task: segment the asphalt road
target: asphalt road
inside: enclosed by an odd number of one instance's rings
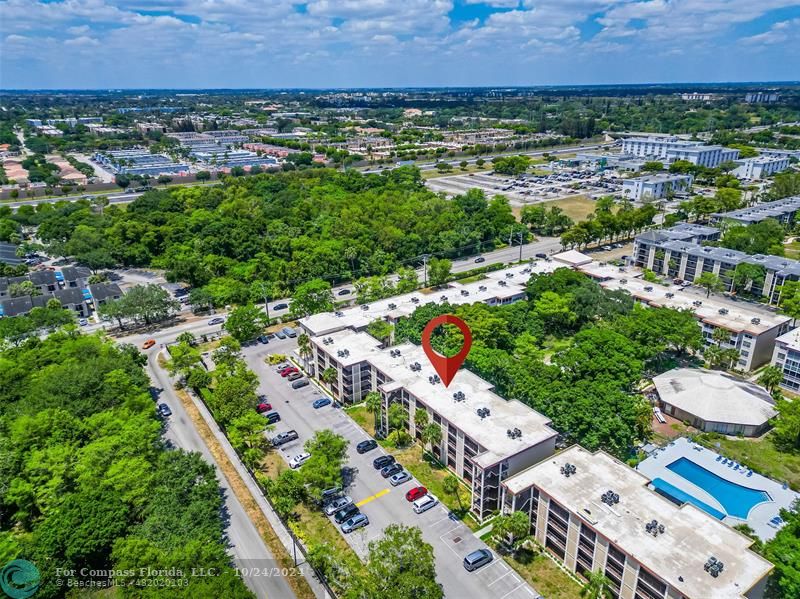
[[[211,454],[173,390],[172,383],[167,373],[157,365],[157,358],[161,348],[157,345],[147,353],[148,360],[147,372],[158,395],[158,402],[167,404],[172,411],[172,416],[167,419],[165,438],[178,448],[200,453],[205,460],[214,466],[224,497],[224,508],[229,519],[226,531],[229,543],[229,550],[237,567],[249,572],[256,568],[270,569],[274,567],[280,569],[280,564],[275,561],[238,499],[230,488],[216,461]],[[244,581],[253,593],[259,598],[278,599],[290,598],[295,596],[285,579],[280,576],[243,576]]]
[[[491,597],[498,599],[533,599],[539,595],[497,555],[491,564],[471,574],[465,570],[462,563],[465,555],[486,545],[464,524],[449,516],[448,510],[440,504],[420,515],[414,513],[404,494],[418,483],[413,480],[395,488],[372,467],[372,460],[384,451],[380,448],[359,456],[355,449],[357,443],[370,437],[341,410],[329,405],[319,409],[312,408],[312,401],[324,395],[314,384],[298,390],[292,389],[289,383],[263,361],[268,353],[290,353],[296,346],[295,341],[271,339],[269,344],[244,348],[243,352],[249,367],[259,378],[259,392],[265,395],[282,419],[268,436],[293,429],[299,433],[299,439],[283,446],[278,450],[287,460],[303,451],[303,444],[319,430],[329,429],[349,440],[347,468],[349,483],[345,490],[361,508],[371,521],[369,525],[344,537],[362,559],[367,555],[367,543],[381,537],[386,526],[395,523],[421,527],[424,540],[433,546],[436,563],[437,581],[443,585],[445,596],[450,598]]]

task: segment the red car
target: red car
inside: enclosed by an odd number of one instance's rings
[[[296,373],[300,372],[299,371],[296,367],[292,366],[280,372],[280,375],[285,378],[291,374]]]
[[[407,501],[412,502],[426,495],[428,492],[426,488],[421,486],[410,489],[406,494],[405,498],[406,496]]]
[[[262,402],[257,405],[256,408],[257,413],[264,413],[272,410],[272,408],[271,404]]]

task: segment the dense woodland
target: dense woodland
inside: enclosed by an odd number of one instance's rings
[[[135,347],[116,345],[96,337],[60,332],[44,340],[33,338],[0,354],[0,559],[4,563],[18,556],[33,561],[43,576],[37,597],[63,597],[69,589],[58,584],[54,569],[126,569],[178,567],[188,574],[194,568],[217,568],[219,576],[189,577],[168,588],[134,586],[117,588],[121,596],[144,597],[182,594],[195,597],[251,597],[250,593],[232,568],[225,548],[221,492],[212,467],[196,454],[166,448],[142,367],[144,358]],[[124,577],[116,580],[122,585],[133,580]]]

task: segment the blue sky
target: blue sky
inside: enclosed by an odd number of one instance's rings
[[[279,0],[0,0],[0,88],[287,87],[331,87],[582,84],[659,82],[800,80],[800,1],[768,0]]]

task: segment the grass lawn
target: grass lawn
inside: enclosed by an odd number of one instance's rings
[[[506,562],[541,594],[549,599],[576,599],[580,597],[581,586],[547,556],[524,548],[514,556],[503,556]]]
[[[312,509],[303,504],[299,504],[295,511],[297,519],[291,522],[292,529],[305,543],[325,543],[333,548],[338,558],[351,563],[360,563],[357,555],[329,519],[319,510]]]
[[[374,415],[367,409],[364,403],[345,408],[345,412],[363,429],[372,437],[375,437]]]
[[[586,220],[589,214],[593,213],[595,208],[595,202],[581,194],[556,200],[541,202],[540,205],[549,208],[555,206],[559,207],[571,218],[576,222]]]
[[[800,241],[796,240],[784,245],[784,252],[785,256],[789,258],[796,259],[800,258]]]
[[[461,279],[459,279],[456,281],[462,284],[466,284],[475,282],[486,279],[486,275],[482,274],[477,274],[479,275],[475,275]]]
[[[800,488],[800,454],[783,452],[776,448],[772,440],[772,434],[768,433],[757,439],[729,439],[719,435],[709,434],[696,435],[695,440],[705,446],[752,469],[757,472],[780,482],[786,481],[794,489]],[[721,444],[719,448],[715,447],[717,443]]]
[[[418,444],[414,444],[406,448],[391,451],[398,461],[424,486],[467,525],[473,530],[477,530],[481,527],[469,514],[469,508],[471,504],[471,491],[462,483],[459,488],[459,499],[444,492],[442,482],[451,472],[434,460],[430,454],[423,455],[422,447]]]

